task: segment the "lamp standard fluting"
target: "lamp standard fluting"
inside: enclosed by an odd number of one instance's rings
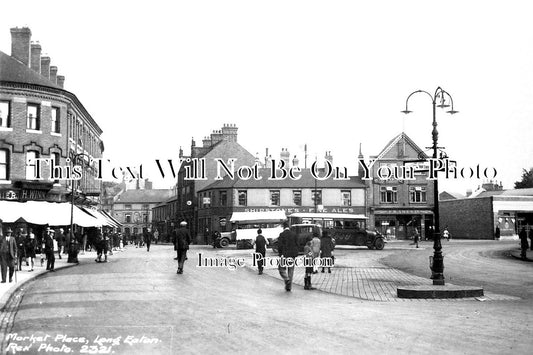
[[[434,220],[435,218],[433,235],[434,245],[433,244],[434,251],[432,267],[431,266],[433,283],[435,285],[443,285],[445,284],[443,272],[444,267],[440,232],[439,209],[438,176],[434,176],[434,189],[433,193],[434,207]],[[407,114],[413,112],[408,110],[408,102],[412,95],[419,93],[425,93],[431,98],[432,106],[432,139],[433,143],[432,147],[433,151],[433,159],[438,159],[438,136],[436,116],[436,107],[442,108],[451,107],[446,113],[453,114],[459,113],[453,107],[453,100],[450,94],[439,86],[437,88],[432,96],[429,92],[422,90],[418,90],[413,92],[407,97],[405,110],[400,112]]]
[[[75,193],[75,186],[74,188],[75,181],[72,177],[71,182],[71,209],[70,230],[70,237],[74,239],[73,224],[74,205]],[[79,153],[73,155],[71,163],[72,163],[71,175],[73,178],[73,174],[74,168],[79,157],[84,156],[88,157],[90,160],[90,158],[87,154],[83,153]]]

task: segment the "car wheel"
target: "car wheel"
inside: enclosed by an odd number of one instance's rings
[[[374,245],[377,250],[383,250],[385,245],[385,244],[382,238],[379,238],[375,240]]]
[[[220,242],[220,246],[223,248],[228,246],[229,244],[229,240],[225,238],[223,238]]]

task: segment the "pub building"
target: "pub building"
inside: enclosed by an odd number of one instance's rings
[[[364,180],[367,187],[366,202],[368,208],[367,215],[369,219],[368,226],[374,226],[376,230],[391,239],[411,239],[415,228],[419,231],[422,239],[431,238],[434,218],[433,181],[427,179],[427,172],[419,171],[414,174],[414,179],[379,179],[378,169],[382,168],[382,171],[392,171],[410,164],[423,164],[423,160],[429,157],[403,132],[391,140],[377,156],[370,156],[369,159],[375,161],[369,172],[370,180]],[[364,170],[359,164],[358,176],[364,176]],[[364,159],[360,149],[359,159]]]
[[[287,216],[293,213],[299,212],[352,214],[365,215],[365,185],[359,177],[349,177],[335,180],[333,175],[324,180],[316,179],[311,173],[310,169],[301,169],[301,178],[297,180],[287,178],[278,180],[270,179],[271,171],[265,168],[260,170],[260,180],[253,179],[232,179],[227,176],[198,191],[198,218],[199,232],[203,235],[205,243],[209,243],[213,231],[226,232],[232,229],[230,220],[234,212],[284,211]],[[296,157],[293,161],[293,166],[299,166]],[[288,167],[288,156],[286,163]]]
[[[12,43],[10,56],[0,50],[0,218],[4,224],[13,223],[13,227],[26,229],[32,223],[36,236],[47,226],[69,226],[71,216],[70,201],[74,200],[76,207],[73,214],[74,224],[84,227],[99,227],[103,225],[117,225],[107,216],[97,211],[100,192],[100,180],[96,179],[96,166],[91,161],[102,157],[103,145],[101,138],[102,130],[77,97],[71,92],[64,89],[65,76],[58,75],[58,68],[52,65],[50,57],[41,55],[42,49],[40,44],[31,42],[31,30],[25,27],[11,29]],[[81,180],[72,180],[72,165],[81,166]],[[41,170],[36,159],[47,159],[41,161]],[[76,206],[87,206],[84,211]]]

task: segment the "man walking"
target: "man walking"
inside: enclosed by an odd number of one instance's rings
[[[528,244],[527,237],[527,233],[524,226],[523,228],[522,226],[520,233],[519,232],[519,237],[521,244],[521,256],[522,260],[526,260],[527,258],[527,250],[529,246]]]
[[[279,235],[278,242],[278,249],[279,255],[281,259],[280,262],[279,271],[280,275],[285,282],[285,290],[290,293],[292,286],[292,282],[294,271],[294,260],[298,255],[298,239],[297,234],[290,230],[287,222],[284,222],[283,225],[284,231]]]
[[[47,228],[47,234],[46,234],[44,243],[45,245],[45,253],[47,261],[46,271],[47,270],[51,270],[49,271],[54,272],[55,258],[54,252],[57,247],[57,243],[54,238],[54,231],[49,228]]]
[[[0,236],[0,256],[1,276],[2,280],[1,283],[6,283],[6,279],[8,268],[9,270],[9,282],[12,282],[13,274],[14,274],[17,260],[17,245],[15,239],[12,235],[12,231],[9,227],[6,231],[6,238]]]
[[[187,257],[187,251],[192,240],[191,236],[187,228],[187,224],[184,220],[180,223],[180,227],[176,233],[176,240],[175,247],[177,251],[178,259],[178,267],[177,274],[182,274],[183,272],[184,263]]]
[[[262,230],[258,228],[257,232],[257,236],[254,242],[256,249],[256,253],[258,253],[262,255],[262,260],[261,258],[258,262],[258,274],[261,275],[263,274],[263,269],[264,259],[266,255],[266,247],[268,244],[268,242],[264,236],[262,236]]]
[[[151,251],[150,250],[151,240],[151,234],[149,230],[147,229],[146,229],[143,234],[144,241],[147,247],[147,252]]]

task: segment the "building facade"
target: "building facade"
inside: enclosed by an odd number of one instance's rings
[[[428,238],[432,237],[434,203],[433,198],[433,182],[427,179],[429,173],[420,171],[411,176],[400,175],[403,168],[412,164],[423,164],[423,160],[427,159],[427,155],[403,132],[391,140],[377,156],[371,156],[370,160],[375,160],[371,168],[367,162],[369,179],[365,180],[367,188],[367,214],[369,218],[369,226],[374,226],[376,230],[390,238],[403,239],[408,239],[412,237],[414,228],[418,228],[422,238]],[[365,171],[359,163],[359,176],[365,176]],[[394,177],[395,170],[400,172]],[[358,159],[363,159],[361,152]]]
[[[102,130],[77,97],[71,92],[64,89],[65,77],[58,75],[58,68],[51,65],[50,57],[41,55],[41,44],[31,43],[31,29],[25,28],[11,28],[12,41],[11,56],[0,51],[0,200],[7,200],[15,202],[34,201],[70,201],[73,182],[76,190],[74,195],[76,204],[97,204],[100,190],[96,160],[102,157],[103,145],[101,138]],[[73,165],[81,166],[81,178],[77,179],[73,173]]]
[[[191,145],[191,152],[190,156],[184,156],[180,147],[179,157],[186,160],[178,172],[178,180],[176,186],[176,200],[171,202],[171,205],[176,207],[174,213],[167,222],[176,226],[182,221],[186,221],[193,236],[197,236],[200,230],[198,223],[198,213],[199,203],[197,193],[204,188],[214,182],[218,172],[219,165],[215,159],[220,159],[227,163],[229,159],[234,159],[234,166],[236,170],[243,165],[252,166],[257,159],[237,142],[237,134],[238,128],[233,124],[224,124],[221,130],[214,130],[209,137],[205,137],[202,142],[202,146],[197,146],[193,138]],[[205,180],[198,176],[191,176],[191,171],[202,171],[205,175]],[[225,172],[221,171],[221,176],[225,176]],[[202,243],[201,238],[197,242]]]

